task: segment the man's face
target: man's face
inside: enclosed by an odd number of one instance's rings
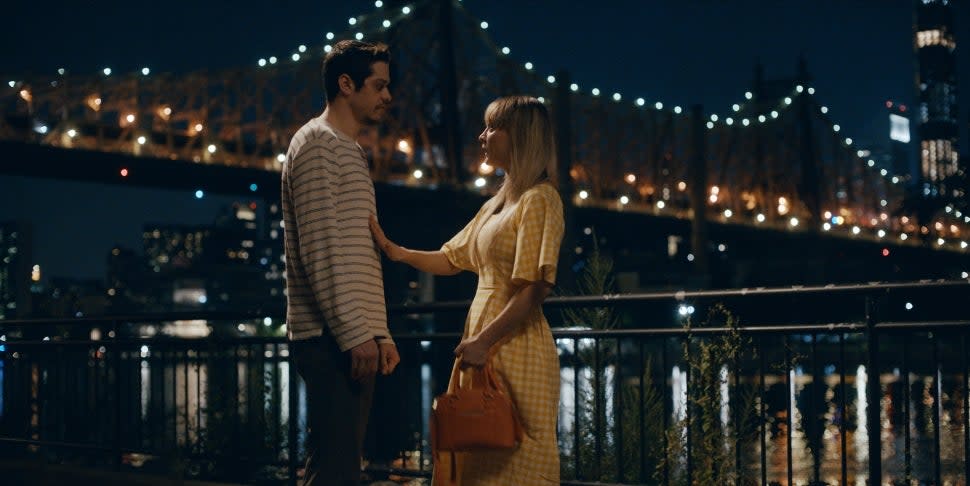
[[[366,78],[359,90],[352,93],[349,99],[355,118],[363,125],[375,125],[381,122],[385,116],[392,98],[389,89],[390,80],[388,62],[376,62],[371,65],[371,75]]]

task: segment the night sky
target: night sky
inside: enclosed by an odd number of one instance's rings
[[[884,103],[890,98],[915,106],[914,63],[912,48],[912,3],[907,0],[815,0],[811,1],[743,0],[606,0],[566,9],[561,1],[465,0],[464,5],[474,16],[486,21],[497,45],[510,47],[512,59],[534,62],[538,73],[551,74],[565,68],[584,91],[598,86],[604,93],[620,92],[626,101],[640,97],[669,106],[701,103],[708,113],[727,113],[750,86],[756,61],[763,63],[768,79],[794,75],[799,53],[806,57],[819,101],[829,106],[832,118],[844,127],[843,133],[863,145],[884,145],[888,138],[888,118]],[[5,7],[6,24],[0,31],[0,73],[13,79],[19,73],[53,73],[61,66],[74,73],[94,73],[105,67],[124,73],[147,66],[154,71],[184,72],[206,68],[254,66],[260,57],[285,57],[299,45],[320,46],[327,31],[344,32],[349,17],[373,11],[373,1],[238,1],[98,2],[96,7],[58,0],[45,2],[17,2]],[[188,223],[214,215],[223,200],[196,201],[192,195],[165,191],[142,191],[85,184],[71,190],[52,181],[41,182],[0,175],[0,220],[31,219],[39,236],[57,233],[51,221],[86,220],[92,233],[105,233],[78,250],[98,264],[79,264],[63,256],[64,251],[44,241],[35,242],[35,258],[50,274],[102,278],[104,256],[114,241],[140,241],[141,223],[165,218]],[[967,113],[970,96],[970,2],[956,1],[961,103],[961,153],[968,154]],[[118,226],[104,208],[126,200],[125,217],[137,220]],[[47,195],[50,203],[19,205],[13,193]],[[98,206],[63,201],[65,189],[79,200],[101,193]],[[147,207],[196,208],[180,214],[176,209],[152,217]]]

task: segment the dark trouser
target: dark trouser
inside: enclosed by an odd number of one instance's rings
[[[322,337],[292,342],[297,369],[306,384],[308,422],[307,459],[303,486],[335,485],[358,485],[360,480],[361,455],[374,388],[374,378],[359,381],[351,379],[349,353],[341,352],[332,337],[326,333]]]

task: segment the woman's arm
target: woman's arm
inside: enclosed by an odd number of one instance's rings
[[[551,291],[551,285],[543,281],[539,281],[523,286],[517,290],[501,313],[477,335],[463,340],[455,349],[455,355],[461,357],[463,365],[479,367],[486,364],[490,350],[518,327],[527,317],[530,312],[541,304]]]
[[[390,260],[403,262],[419,270],[436,275],[448,276],[460,273],[461,269],[454,266],[442,251],[424,251],[407,249],[390,241],[385,235],[375,216],[370,215],[370,229],[378,246],[387,256]]]

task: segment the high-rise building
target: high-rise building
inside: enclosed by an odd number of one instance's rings
[[[889,161],[888,170],[894,175],[909,183],[919,179],[915,174],[910,162],[911,144],[910,111],[906,105],[889,100],[885,103],[889,113],[889,134],[890,140],[888,153]]]
[[[30,289],[33,281],[40,279],[40,267],[34,268],[31,263],[31,247],[30,228],[24,223],[0,223],[0,319],[9,319],[17,317],[24,317],[30,313],[31,294]]]
[[[914,47],[917,59],[916,84],[919,97],[918,127],[920,176],[924,195],[929,196],[943,195],[951,189],[946,188],[944,182],[946,178],[957,174],[960,169],[957,145],[959,130],[957,96],[956,41],[954,30],[954,4],[949,0],[915,0]]]

